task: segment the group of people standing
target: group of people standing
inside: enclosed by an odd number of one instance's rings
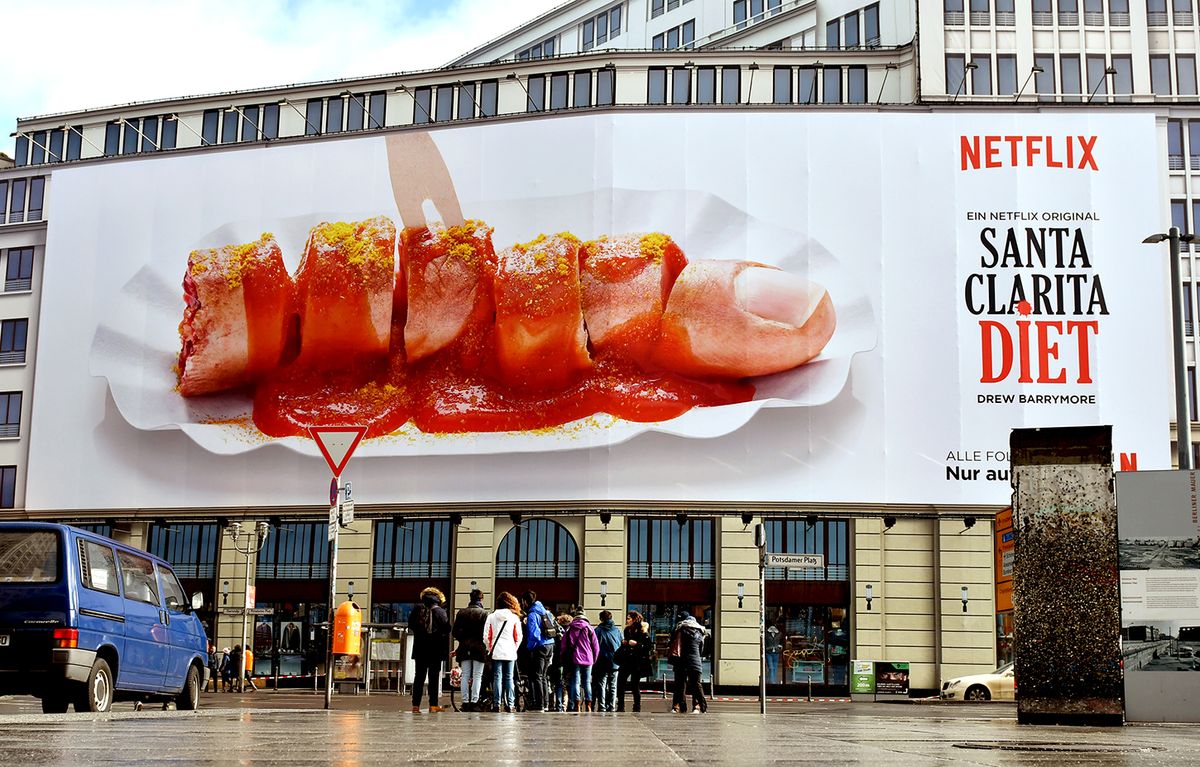
[[[455,657],[460,667],[463,711],[479,710],[485,666],[490,662],[492,671],[492,711],[513,711],[515,696],[514,684],[519,669],[528,681],[526,711],[624,712],[626,692],[632,692],[634,713],[641,710],[641,681],[652,675],[653,638],[640,612],[628,611],[623,629],[617,626],[610,611],[600,611],[598,624],[593,626],[582,609],[554,616],[538,599],[534,591],[527,591],[518,598],[505,591],[497,595],[494,610],[489,613],[483,605],[483,592],[472,589],[468,606],[459,611],[451,625],[442,591],[431,587],[423,590],[409,620],[415,666],[412,704],[414,713],[420,712],[427,685],[430,712],[440,712],[439,698],[442,669],[451,635],[456,642]],[[675,670],[674,712],[687,712],[685,693],[692,695],[692,713],[707,712],[707,702],[700,684],[701,660],[708,630],[684,612],[672,636],[669,659]]]
[[[223,691],[225,692],[258,691],[252,677],[253,667],[253,652],[247,647],[245,651],[245,659],[246,665],[244,679],[237,680],[239,668],[242,662],[243,649],[241,645],[236,645],[231,649],[227,646],[219,652],[210,641],[208,648],[209,681],[213,692]]]

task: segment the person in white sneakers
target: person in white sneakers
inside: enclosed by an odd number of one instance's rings
[[[496,598],[496,610],[489,615],[484,627],[483,640],[493,664],[493,711],[500,712],[502,704],[505,712],[511,712],[514,704],[513,674],[518,651],[523,639],[519,602],[513,595],[502,591]]]

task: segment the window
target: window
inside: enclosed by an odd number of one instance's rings
[[[43,211],[43,207],[45,183],[45,177],[34,177],[29,179],[28,183],[29,195],[26,220],[31,222],[41,220]]]
[[[817,70],[813,67],[800,67],[798,71],[798,103],[807,104],[817,103]]]
[[[1077,26],[1079,23],[1078,4],[1078,0],[1058,0],[1058,24],[1066,26]]]
[[[965,22],[964,11],[964,4],[963,0],[943,0],[943,11],[944,23],[948,25],[961,25]]]
[[[612,105],[615,103],[615,69],[605,68],[599,70],[596,75],[596,102],[597,106]]]
[[[841,86],[841,77],[842,71],[840,67],[833,66],[823,68],[822,99],[824,103],[841,103],[842,99]]]
[[[995,7],[995,22],[997,26],[1015,26],[1015,0],[996,0]]]
[[[591,87],[592,74],[590,70],[576,72],[574,76],[572,105],[577,108],[590,107],[591,103],[592,85]]]
[[[1040,101],[1053,101],[1055,92],[1054,58],[1052,55],[1034,54],[1034,65],[1042,71],[1035,72],[1035,88]]]
[[[1183,145],[1183,129],[1181,120],[1167,120],[1168,149],[1168,170],[1181,170],[1185,169]]]
[[[840,520],[766,519],[764,523],[768,551],[789,554],[816,554],[824,557],[825,566],[821,568],[787,569],[780,567],[768,567],[765,572],[766,579],[775,581],[788,580],[842,581],[849,580],[848,557],[848,522]]]
[[[436,105],[435,120],[441,122],[453,119],[454,105],[454,85],[441,85],[436,87]]]
[[[1015,95],[1018,89],[1016,67],[1016,56],[1012,54],[997,54],[997,94],[1002,95]]]
[[[6,210],[8,199],[8,181],[6,180],[0,179],[0,225],[6,224],[7,220]]]
[[[30,140],[32,148],[32,157],[29,163],[35,165],[45,163],[46,157],[47,131],[40,131],[33,134]]]
[[[323,107],[323,103],[321,99],[309,99],[306,103],[305,117],[306,123],[305,136],[317,135],[320,133],[320,129]]]
[[[48,162],[61,162],[64,158],[63,151],[64,131],[56,130],[50,133],[48,152]]]
[[[119,594],[116,558],[111,547],[82,538],[78,539],[81,581],[85,588],[114,595]]]
[[[697,70],[696,97],[696,103],[701,104],[712,104],[716,103],[716,69],[713,67],[702,67]]]
[[[475,110],[476,100],[475,96],[476,88],[476,84],[472,82],[462,83],[458,86],[457,115],[458,119],[469,119],[475,117],[476,108]]]
[[[595,21],[589,19],[582,24],[582,50],[585,52],[595,47]]]
[[[432,89],[428,86],[416,88],[414,92],[414,107],[413,120],[414,124],[422,124],[429,123],[432,119]]]
[[[503,538],[498,549],[496,567],[496,578],[577,578],[579,569],[579,557],[576,542],[570,534],[562,525],[547,519],[530,519],[512,528]]]
[[[826,29],[826,47],[833,49],[839,48],[841,44],[840,31],[840,19],[827,22]]]
[[[1132,65],[1131,55],[1112,55],[1111,66],[1116,70],[1112,78],[1113,93],[1119,97],[1114,100],[1125,102],[1132,101],[1129,97],[1133,92]]]
[[[859,19],[858,12],[851,12],[844,17],[844,45],[848,48],[857,48],[859,45]]]
[[[970,21],[972,25],[979,26],[985,26],[990,24],[990,0],[970,0]]]
[[[598,45],[602,45],[610,39],[619,36],[621,20],[621,7],[618,5],[587,20],[582,24],[582,51],[587,51]]]
[[[327,102],[325,125],[325,132],[330,133],[341,132],[344,128],[344,120],[345,100],[340,97],[330,97]]]
[[[194,523],[172,522],[152,524],[149,531],[147,550],[170,563],[179,577],[194,579],[211,579],[216,577],[218,555],[220,548],[220,530],[216,523]]]
[[[864,104],[867,100],[867,70],[865,66],[849,66],[846,68],[847,80],[847,103],[856,104]]]
[[[217,143],[218,118],[218,114],[217,110],[207,110],[203,112],[202,123],[202,145],[207,146]],[[115,144],[112,152],[109,151],[109,143],[107,133],[106,136],[106,142],[105,155],[115,153]],[[108,126],[111,130],[112,125]]]
[[[865,45],[870,48],[880,46],[879,14],[879,3],[865,7],[863,14],[864,36]]]
[[[514,57],[518,60],[525,60],[538,59],[552,57],[555,52],[555,38],[549,38],[530,47],[517,52]]]
[[[254,141],[258,139],[259,133],[259,107],[255,105],[240,107],[240,112],[238,115],[240,126],[240,141]]]
[[[160,148],[166,150],[176,148],[178,124],[178,119],[173,116],[164,116],[162,123],[162,133],[160,141]]]
[[[26,203],[27,179],[21,178],[13,180],[11,184],[11,191],[9,211],[9,223],[19,223],[25,221],[25,207]]]
[[[546,79],[545,75],[532,75],[528,78],[527,85],[528,90],[527,107],[527,111],[531,112],[536,111],[542,111],[545,107],[545,101]]]
[[[234,109],[228,109],[223,111],[221,133],[221,144],[235,143],[238,139],[238,127],[241,117]]]
[[[619,5],[610,10],[609,15],[609,35],[610,39],[616,38],[620,35],[622,27],[622,7]]]
[[[1166,0],[1147,0],[1147,18],[1148,26],[1167,26],[1167,21]]]
[[[956,96],[963,91],[965,78],[965,55],[961,54],[945,54],[946,85],[947,93],[952,96]]]
[[[31,290],[33,267],[33,248],[28,246],[23,248],[8,249],[6,278],[5,283],[5,292],[18,292]]]
[[[23,364],[26,360],[26,350],[28,327],[28,318],[12,319],[0,321],[0,364]]]
[[[186,613],[190,608],[190,601],[186,597],[185,593],[176,576],[171,570],[156,564],[159,577],[163,592],[165,605],[168,610],[175,613]]]
[[[377,578],[393,579],[416,578],[448,578],[449,574],[451,527],[448,520],[411,520],[398,524],[394,521],[376,521],[375,526],[375,543],[372,564],[372,577]]]
[[[1129,0],[1109,0],[1109,21],[1112,26],[1129,26]]]
[[[1197,96],[1196,66],[1194,55],[1176,54],[1176,71],[1178,94],[1182,96]]]
[[[1194,421],[1198,420],[1198,410],[1196,392],[1196,370],[1194,366],[1188,366],[1188,379],[1190,420]],[[1196,460],[1195,449],[1196,445],[1193,443],[1193,465],[1200,465]]]
[[[278,138],[279,132],[279,104],[268,104],[263,106],[263,122],[262,133],[264,139],[271,140]],[[172,147],[175,142],[172,139]]]
[[[677,580],[710,579],[715,578],[714,543],[714,525],[712,519],[686,519],[682,525],[674,519],[649,519],[629,518],[627,577],[634,579],[670,579]]]
[[[740,67],[736,66],[726,66],[721,68],[721,104],[740,104]]]
[[[104,152],[105,156],[113,156],[117,154],[119,150],[120,139],[119,124],[115,122],[110,122],[106,125],[105,134]],[[209,113],[205,112],[205,116],[207,117]],[[215,140],[215,127],[214,129],[214,142]],[[215,112],[211,113],[215,116]]]
[[[14,158],[16,166],[20,167],[28,164],[29,140],[27,136],[22,134],[17,136],[15,146],[16,157]]]
[[[971,76],[972,95],[992,95],[991,59],[990,55],[981,55],[973,54],[971,60],[975,67]]]
[[[2,392],[0,396],[0,437],[7,438],[19,437],[20,431],[22,392]]]
[[[1160,96],[1171,95],[1170,57],[1166,55],[1150,55],[1151,90],[1153,94]]]
[[[327,531],[327,524],[323,522],[290,522],[275,525],[258,555],[256,575],[261,579],[327,579],[329,574]]]
[[[1069,55],[1063,54],[1060,58],[1060,73],[1063,97],[1063,101],[1069,101],[1076,102],[1081,100],[1082,91],[1081,68],[1080,57],[1075,54]]]
[[[1104,21],[1103,0],[1084,0],[1084,24],[1087,26],[1104,26]]]
[[[1171,225],[1178,228],[1184,234],[1188,233],[1186,203],[1184,200],[1172,200],[1170,204],[1171,206]]]
[[[551,110],[565,109],[568,105],[569,79],[569,73],[561,72],[551,74],[550,107]]]
[[[672,69],[671,81],[672,85],[672,95],[671,100],[673,104],[680,104],[685,105],[690,103],[691,99],[691,69],[684,67],[676,67]]]
[[[387,96],[385,92],[380,91],[370,93],[368,128],[376,129],[383,128],[386,124],[386,110]]]
[[[364,129],[367,121],[366,116],[366,110],[368,98],[368,94],[364,93],[351,93],[347,95],[346,112],[346,131],[358,131]]]
[[[651,0],[651,18],[655,18],[665,13],[665,0]]]
[[[151,604],[156,606],[160,604],[153,563],[148,559],[119,550],[117,554],[121,569],[123,585],[126,598]]]
[[[82,139],[83,125],[78,126],[72,126],[67,129],[66,152],[66,160],[70,161],[81,159]],[[0,195],[1,201],[4,195]]]
[[[1189,120],[1188,125],[1188,139],[1189,165],[1192,170],[1200,170],[1200,120]]]
[[[16,466],[4,466],[0,468],[0,508],[15,508]]]
[[[498,108],[498,80],[489,80],[481,82],[480,91],[480,117],[492,117],[496,116]],[[383,103],[382,94],[380,94],[380,102]],[[374,99],[371,106],[374,110]]]
[[[666,104],[666,69],[662,67],[651,67],[648,71],[648,88],[647,103],[652,104]]]
[[[1174,24],[1181,26],[1191,26],[1193,23],[1192,0],[1173,0],[1173,18]]]
[[[1193,300],[1194,292],[1193,283],[1184,281],[1182,291],[1182,307],[1184,317],[1185,333],[1188,337],[1194,335],[1193,310]],[[1193,209],[1193,217],[1197,209],[1194,204]],[[1194,397],[1194,393],[1189,392],[1189,397]],[[1195,368],[1190,368],[1189,373],[1193,372]],[[1191,420],[1196,420],[1194,416]]]

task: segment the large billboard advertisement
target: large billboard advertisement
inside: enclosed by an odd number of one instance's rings
[[[304,427],[365,424],[371,430],[346,471],[361,504],[514,501],[776,501],[1003,504],[1009,500],[1007,436],[1012,427],[1113,424],[1115,447],[1148,468],[1169,466],[1170,368],[1165,256],[1139,244],[1160,222],[1154,119],[1148,115],[900,115],[667,112],[566,116],[117,161],[54,171],[27,488],[29,509],[228,507],[322,503],[328,472]]]

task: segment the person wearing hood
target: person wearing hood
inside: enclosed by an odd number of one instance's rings
[[[550,704],[549,697],[548,674],[553,657],[554,638],[557,634],[557,622],[537,598],[536,592],[529,590],[522,595],[520,600],[522,608],[526,613],[525,626],[525,647],[529,653],[530,700],[527,706],[528,711],[547,711]],[[554,636],[546,635],[551,631],[555,632]]]
[[[616,656],[623,643],[622,630],[616,626],[611,611],[605,610],[599,613],[600,622],[595,629],[599,649],[597,658],[593,668],[593,699],[596,703],[595,708],[604,712],[612,712],[616,710],[616,699],[617,677],[620,665]]]
[[[496,599],[496,609],[487,618],[482,637],[493,664],[493,712],[499,712],[502,703],[506,712],[511,712],[515,698],[513,683],[515,661],[523,638],[518,600],[509,592],[501,592]]]
[[[687,612],[683,612],[672,639],[672,651],[677,646],[680,653],[673,659],[675,670],[674,697],[672,710],[681,713],[686,713],[685,692],[692,696],[692,713],[706,713],[708,706],[701,685],[702,657],[705,640],[710,631],[700,624]]]
[[[486,649],[483,643],[484,628],[487,618],[487,612],[482,603],[483,592],[474,588],[470,593],[470,603],[457,613],[451,634],[457,642],[456,657],[462,670],[462,694],[464,711],[473,711],[478,705],[486,657]]]
[[[409,617],[408,628],[413,637],[413,655],[415,670],[412,704],[413,713],[420,713],[426,680],[428,680],[430,713],[440,712],[439,699],[442,664],[447,654],[450,626],[448,615],[443,605],[445,599],[443,593],[434,586],[421,591],[419,604],[414,608]]]
[[[571,672],[568,682],[569,702],[568,711],[592,710],[591,669],[599,654],[599,644],[594,630],[583,611],[579,609],[567,629],[563,642],[563,652],[571,664]]]

